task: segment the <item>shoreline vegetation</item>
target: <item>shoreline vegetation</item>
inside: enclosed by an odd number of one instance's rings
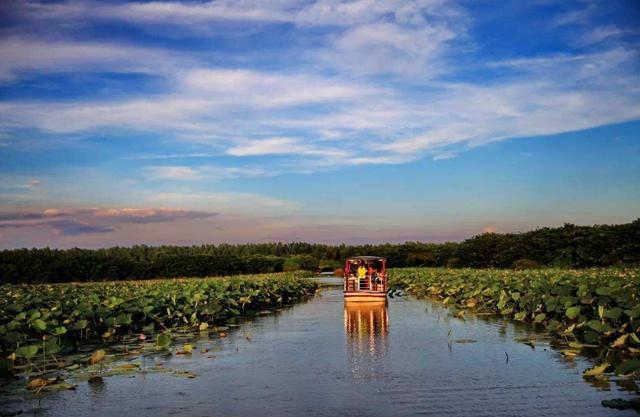
[[[544,267],[575,269],[598,267],[640,265],[640,218],[630,223],[617,225],[578,226],[570,224],[557,228],[542,228],[523,233],[484,233],[460,242],[434,243],[408,242],[401,244],[332,245],[297,242],[283,243],[198,245],[190,246],[149,246],[117,247],[105,249],[16,249],[0,251],[0,283],[44,283],[82,281],[135,280],[182,277],[239,275],[301,270],[316,271],[320,268],[334,270],[340,268],[347,257],[369,254],[388,258],[388,267],[506,268],[517,269],[533,269]]]
[[[627,375],[640,371],[640,273],[640,268],[600,268],[579,270],[557,269],[544,269],[521,271],[489,269],[406,268],[389,270],[391,288],[399,288],[418,297],[434,298],[446,305],[453,316],[463,320],[466,314],[494,314],[508,320],[523,322],[539,326],[554,337],[554,342],[565,356],[576,356],[582,349],[603,348],[599,356],[599,365],[585,372],[585,377],[595,377],[611,369],[618,375]]]
[[[0,285],[0,347],[2,367],[6,373],[15,361],[29,361],[37,355],[49,356],[64,350],[75,350],[83,343],[96,342],[111,343],[138,333],[168,332],[173,328],[184,326],[204,330],[211,326],[221,325],[238,316],[256,314],[262,310],[285,306],[314,293],[319,285],[308,278],[311,274],[307,272],[294,272],[245,276],[86,283]]]

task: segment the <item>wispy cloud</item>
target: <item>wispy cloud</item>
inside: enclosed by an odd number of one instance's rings
[[[244,166],[220,166],[208,165],[195,167],[171,165],[165,165],[161,166],[149,166],[144,168],[145,173],[147,180],[158,181],[172,180],[181,181],[188,181],[204,179],[216,179],[245,177],[268,176],[278,175],[278,171],[268,171],[260,167]]]
[[[445,49],[446,43],[456,37],[456,33],[446,26],[434,27],[429,26],[417,28],[407,27],[394,23],[373,23],[352,28],[339,36],[325,49],[318,52],[317,59],[323,64],[357,74],[382,74],[389,73],[434,78],[446,70],[440,56]]]
[[[609,26],[596,27],[589,31],[582,34],[579,38],[579,43],[583,45],[591,45],[618,38],[626,34],[631,33],[629,30],[624,30],[614,25],[607,25]]]
[[[442,152],[436,152],[433,156],[433,160],[443,160],[456,158],[458,155],[457,153],[450,151],[444,151]]]
[[[182,79],[187,91],[201,95],[209,95],[214,97],[214,101],[221,104],[239,105],[244,104],[255,107],[272,107],[329,102],[339,102],[383,93],[381,89],[359,85],[329,78],[307,74],[281,74],[244,70],[214,69],[200,69],[187,72]]]
[[[206,71],[195,77],[188,73],[185,83],[191,87],[185,91],[176,91],[163,97],[108,103],[2,103],[0,121],[6,127],[30,126],[56,133],[69,133],[111,128],[152,131],[166,129],[178,133],[197,133],[226,138],[231,143],[226,152],[234,156],[285,154],[326,157],[326,161],[342,162],[337,150],[322,143],[322,131],[329,129],[343,134],[342,146],[368,158],[365,162],[374,163],[390,157],[379,153],[413,154],[451,145],[474,145],[511,137],[553,134],[639,118],[637,78],[633,71],[636,54],[629,50],[615,49],[607,52],[569,59],[563,56],[527,61],[526,75],[518,79],[482,85],[451,83],[439,83],[418,102],[414,97],[403,97],[401,93],[372,95],[367,88],[347,87],[343,88],[310,81],[314,86],[307,92],[300,86],[308,82],[292,80],[292,87],[287,85],[287,78],[251,72]],[[278,117],[278,113],[264,115],[258,110],[266,106],[306,106],[323,100],[332,103],[348,100],[349,106],[334,106],[316,113],[306,113],[303,119],[288,120]],[[259,137],[257,128],[286,135],[274,137]],[[286,134],[293,129],[306,131],[303,136],[292,138]],[[408,137],[403,131],[409,126],[420,134]],[[522,67],[523,62],[505,62],[501,65]],[[235,107],[250,110],[239,113],[230,111]],[[214,74],[221,75],[224,82],[217,80]]]
[[[175,69],[174,65],[178,57],[172,58],[170,54],[165,51],[143,47],[126,45],[114,43],[65,40],[47,40],[29,37],[15,37],[0,38],[0,82],[7,82],[16,79],[20,73],[79,71],[91,72],[110,71],[116,68],[118,72],[137,72],[155,74],[166,71],[170,68]],[[183,64],[187,58],[182,56]]]
[[[306,155],[329,156],[338,156],[344,154],[338,150],[329,148],[322,148],[307,143],[303,140],[299,138],[285,137],[271,137],[267,138],[245,141],[231,147],[225,153],[235,156],[283,155]]]
[[[200,175],[196,169],[186,166],[155,166],[151,167],[147,167],[146,170],[150,179],[155,180],[191,180],[200,178]]]
[[[43,210],[0,211],[0,229],[47,229],[58,235],[74,235],[112,232],[118,228],[133,224],[164,223],[187,219],[201,219],[216,216],[218,213],[171,209],[133,208],[102,208],[80,209],[62,209],[51,208]]]
[[[301,0],[292,0],[265,2],[257,0],[245,0],[239,1],[217,0],[194,3],[176,1],[154,2],[124,2],[117,4],[92,1],[53,3],[55,4],[33,1],[22,2],[22,7],[15,8],[13,12],[26,18],[43,19],[77,19],[82,17],[92,19],[115,19],[141,23],[178,24],[188,26],[201,23],[239,20],[253,22],[294,23],[300,25],[353,25],[373,22],[382,18],[391,18],[396,21],[407,24],[423,24],[433,17],[450,18],[462,15],[462,9],[452,0],[426,0],[412,1],[394,0],[383,2],[367,0],[356,0],[347,2],[332,0],[320,0],[312,2]]]

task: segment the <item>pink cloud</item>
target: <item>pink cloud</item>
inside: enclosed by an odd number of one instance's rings
[[[41,234],[42,229],[49,230],[58,236],[72,236],[88,234],[100,234],[112,232],[123,227],[128,227],[133,224],[168,223],[185,219],[200,219],[214,217],[218,213],[210,212],[176,209],[154,208],[105,208],[71,209],[65,210],[54,208],[49,208],[42,211],[36,210],[21,210],[0,212],[0,229],[17,229],[21,230],[30,229],[38,230]]]

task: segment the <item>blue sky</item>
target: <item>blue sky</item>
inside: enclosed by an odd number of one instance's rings
[[[529,1],[369,0],[267,1],[239,0],[200,2],[15,1],[3,3],[0,19],[0,247],[45,246],[61,247],[292,240],[345,243],[459,240],[486,231],[510,232],[563,224],[623,223],[640,215],[640,58],[640,8],[636,1]]]

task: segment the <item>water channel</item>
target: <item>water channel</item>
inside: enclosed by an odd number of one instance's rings
[[[544,335],[534,333],[532,329],[495,319],[468,316],[464,321],[451,317],[439,303],[404,297],[390,299],[388,305],[344,307],[341,287],[327,285],[316,297],[287,309],[242,322],[224,338],[195,335],[191,341],[195,345],[194,354],[149,356],[146,361],[192,372],[196,378],[177,378],[170,374],[136,372],[131,375],[106,377],[99,385],[80,380],[75,391],[64,391],[44,397],[39,410],[24,413],[45,416],[117,416],[156,417],[177,415],[194,416],[414,416],[418,415],[449,416],[632,416],[638,413],[604,408],[600,401],[615,398],[632,398],[635,394],[619,380],[591,385],[582,378],[582,371],[594,364],[583,357],[568,359],[544,342]],[[539,337],[535,344],[526,345],[521,338]],[[340,283],[324,278],[325,283]]]

